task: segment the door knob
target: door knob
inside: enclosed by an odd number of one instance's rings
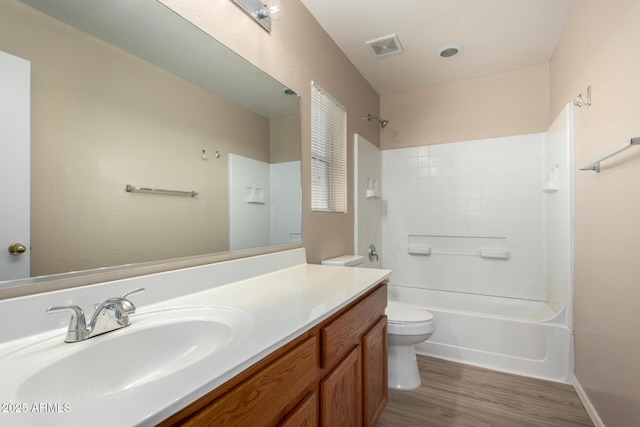
[[[27,248],[22,244],[18,243],[13,243],[15,244],[10,245],[8,249],[9,253],[13,255],[20,255],[26,252]]]

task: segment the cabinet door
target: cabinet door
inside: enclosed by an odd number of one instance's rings
[[[387,319],[384,315],[369,332],[364,336],[362,345],[363,349],[362,357],[363,371],[363,393],[364,427],[373,427],[376,421],[381,414],[388,401],[388,379],[387,350]]]
[[[318,400],[317,395],[314,391],[306,397],[279,425],[279,427],[314,427],[318,426]]]
[[[321,397],[321,425],[325,427],[356,427],[361,425],[362,406],[361,401],[361,378],[360,347],[357,346],[338,364],[332,372],[327,375],[321,383],[320,389]]]

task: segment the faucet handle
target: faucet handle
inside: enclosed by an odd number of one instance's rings
[[[134,304],[128,299],[128,296],[140,292],[145,291],[145,288],[139,288],[126,292],[120,297],[116,297],[108,299],[107,302],[115,302],[121,304],[124,312],[123,314],[126,315],[130,314],[135,313],[136,308]]]
[[[124,293],[121,297],[123,299],[127,299],[129,295],[133,295],[132,294],[141,292],[145,291],[145,288],[141,287]]]
[[[84,339],[88,334],[85,315],[82,309],[74,304],[69,306],[58,306],[50,307],[45,311],[49,314],[65,311],[71,311],[71,317],[67,333],[66,342],[73,342]]]

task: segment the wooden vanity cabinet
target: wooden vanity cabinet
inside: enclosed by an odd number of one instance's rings
[[[351,306],[347,310],[320,327],[320,342],[322,377],[320,385],[320,426],[373,426],[384,408],[388,400],[387,375],[387,331],[385,311],[387,296],[386,284],[382,284],[358,302]]]
[[[297,427],[334,426],[373,426],[387,402],[387,346],[385,309],[387,297],[386,284],[382,283],[364,296],[314,328],[286,345],[223,385],[162,422],[159,426],[212,426],[267,427],[276,426]]]

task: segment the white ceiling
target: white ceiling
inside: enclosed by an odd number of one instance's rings
[[[431,85],[472,78],[549,63],[576,0],[301,0],[319,23],[381,96],[413,90]],[[405,52],[377,57],[365,42],[396,33]],[[437,56],[439,47],[454,43],[464,45],[464,52],[459,56],[445,59]]]

